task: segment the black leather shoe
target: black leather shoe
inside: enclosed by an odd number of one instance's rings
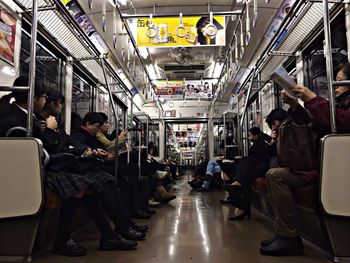
[[[153,210],[149,209],[145,211],[148,212],[146,213],[153,215],[156,213],[156,210]]]
[[[233,221],[240,221],[245,219],[246,216],[248,220],[249,218],[250,220],[251,216],[250,210],[247,210],[242,213],[242,214],[234,216],[228,218],[228,220]]]
[[[141,210],[137,210],[133,212],[132,217],[138,219],[150,219],[152,215],[151,215],[148,213]]]
[[[78,244],[72,239],[69,239],[66,243],[62,244],[55,244],[52,251],[54,255],[55,254],[71,257],[74,257],[83,256],[87,254],[87,249],[83,247],[82,247]]]
[[[303,246],[301,238],[298,236],[299,237],[292,238],[282,237],[278,237],[271,243],[269,245],[263,246],[260,248],[260,252],[262,255],[277,256],[288,256],[303,255]]]
[[[132,228],[138,232],[144,233],[148,231],[149,227],[146,225],[142,225],[134,224],[130,226],[132,227]]]
[[[196,189],[196,191],[201,192],[206,192],[210,190],[209,188],[199,187],[201,188]]]
[[[139,232],[135,230],[131,227],[126,228],[128,229],[124,229],[117,232],[124,238],[128,240],[137,240],[135,241],[143,240],[146,236],[146,234],[144,233]]]
[[[272,238],[264,240],[260,242],[261,246],[266,246],[272,243],[276,240],[277,236],[273,236]]]
[[[137,247],[137,242],[133,241],[127,240],[118,235],[116,239],[110,240],[112,239],[107,239],[103,238],[100,240],[99,249],[102,250],[130,250],[135,249],[136,245]]]

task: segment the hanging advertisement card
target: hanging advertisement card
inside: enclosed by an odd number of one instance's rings
[[[182,81],[157,81],[155,85],[156,85],[156,96],[159,98],[183,98],[184,94],[183,92],[183,88],[184,82]]]
[[[210,80],[193,80],[189,81],[185,81],[184,89],[185,97],[188,98],[197,98],[210,99],[212,96],[212,81]]]
[[[145,17],[137,19],[137,46],[144,47],[172,47],[195,46],[225,46],[226,42],[225,29],[225,16],[214,16],[211,24],[209,16],[204,16],[202,17],[183,17],[181,20],[176,17],[171,17],[153,18],[151,23],[150,18]]]
[[[14,65],[15,61],[15,56],[16,48],[15,50],[16,32],[16,28],[17,22],[16,18],[9,13],[1,4],[0,7],[0,59],[4,60],[12,65]]]

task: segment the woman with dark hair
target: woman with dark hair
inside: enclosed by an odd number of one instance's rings
[[[210,35],[210,18],[208,17],[201,17],[198,21],[196,25],[197,31],[197,42],[201,45],[216,45],[225,44],[224,41],[224,35],[223,37],[224,31],[222,34],[221,32],[223,28],[223,27],[214,17],[213,20],[213,24],[216,28],[217,30],[216,34],[212,35]]]
[[[248,134],[248,138],[252,145],[249,150],[247,157],[243,157],[240,161],[237,168],[236,176],[236,180],[231,185],[232,189],[229,191],[231,199],[232,204],[236,207],[235,215],[229,218],[230,221],[242,220],[246,217],[250,218],[250,197],[251,185],[254,179],[265,176],[265,174],[269,168],[270,156],[269,146],[265,140],[264,140],[262,131],[258,127],[254,127],[249,130]]]
[[[294,203],[291,189],[317,182],[319,166],[316,161],[313,169],[305,171],[298,171],[292,170],[287,167],[275,168],[269,170],[266,175],[269,194],[270,194],[273,205],[276,222],[276,233],[274,237],[270,239],[262,241],[260,250],[261,254],[266,255],[284,256],[293,255],[299,255],[303,254],[303,246],[294,216]],[[330,112],[329,101],[323,97],[317,96],[314,92],[307,88],[302,86],[297,86],[291,89],[298,98],[304,102],[304,108],[299,104],[297,99],[288,97],[286,93],[282,92],[282,99],[286,104],[290,105],[288,112],[293,121],[300,125],[306,124],[312,128],[317,134],[313,152],[315,161],[319,155],[318,151],[319,145],[319,139],[330,132]],[[335,88],[336,97],[335,116],[338,133],[350,133],[350,86],[340,86]],[[336,81],[350,80],[350,62],[342,65],[337,70]]]

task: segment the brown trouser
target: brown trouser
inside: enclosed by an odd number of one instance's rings
[[[290,172],[288,168],[271,168],[267,173],[267,184],[269,193],[272,199],[274,212],[276,219],[277,235],[281,236],[290,237],[295,237],[299,235],[299,232],[297,228],[295,219],[294,210],[294,202],[292,193],[291,189],[296,187],[305,185],[308,183],[296,175],[294,175]]]

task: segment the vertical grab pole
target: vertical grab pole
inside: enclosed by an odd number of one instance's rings
[[[244,155],[245,149],[243,141],[243,128],[245,116],[247,110],[247,106],[252,89],[253,85],[254,78],[255,76],[256,69],[254,66],[252,77],[249,86],[246,99],[245,101],[244,108],[242,115],[242,117],[240,120],[240,132],[239,130],[240,136],[241,141],[240,139],[241,150]],[[239,108],[238,110],[238,117],[239,115]]]
[[[241,133],[242,135],[240,124],[240,113],[239,102],[239,98],[237,95],[237,129],[236,140],[237,144],[239,147],[239,151],[241,154],[243,145],[242,141],[242,137],[241,139],[242,136]]]
[[[138,156],[138,161],[139,177],[139,183],[141,180],[141,137],[142,133],[140,129],[138,139],[139,139]]]
[[[223,126],[224,130],[223,128],[224,134],[223,138],[224,142],[224,159],[226,159],[226,111],[223,115],[223,124],[224,128]]]
[[[251,81],[250,82],[248,90],[247,95],[244,106],[244,108],[241,121],[240,123],[241,127],[243,127],[245,115],[247,110],[249,98],[250,97],[253,85],[254,78],[255,76],[256,68],[254,67]]]
[[[37,22],[38,6],[38,2],[37,0],[33,0],[32,13],[32,23],[31,34],[30,55],[29,76],[29,80],[28,86],[29,84],[28,104],[27,125],[27,130],[26,134],[28,138],[32,136],[33,124],[33,114],[34,110],[33,107],[35,91],[34,92],[35,87],[35,83],[36,63],[36,53],[37,31]]]
[[[325,45],[326,66],[327,70],[327,79],[329,95],[330,120],[331,129],[333,134],[336,134],[337,132],[336,122],[335,117],[335,94],[333,88],[333,83],[334,79],[333,72],[332,49],[331,42],[330,22],[329,11],[328,0],[323,0],[324,23]]]
[[[112,106],[113,113],[115,120],[116,126],[116,130],[115,149],[115,157],[116,155],[115,164],[115,182],[116,188],[118,185],[117,181],[118,169],[118,144],[119,142],[118,137],[119,124],[118,115],[114,102],[111,90],[106,73],[105,65],[105,61],[103,55],[101,55],[100,58],[100,60],[104,77],[109,96],[110,102]]]

